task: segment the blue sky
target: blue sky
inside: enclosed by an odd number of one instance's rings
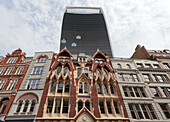
[[[137,44],[144,45],[148,49],[170,49],[170,0],[92,0],[72,0],[0,0],[0,55],[4,56],[8,53],[11,53],[14,49],[20,48],[27,53],[27,56],[33,56],[35,51],[50,51],[59,52],[59,43],[61,32],[63,14],[65,7],[69,6],[86,7],[102,7],[104,14],[113,51],[115,57],[130,57],[134,51]]]

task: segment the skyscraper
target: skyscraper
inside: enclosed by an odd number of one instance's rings
[[[63,20],[61,37],[60,50],[62,50],[65,46],[70,52],[70,53],[79,55],[79,53],[85,53],[86,55],[90,55],[92,56],[97,50],[98,49],[104,53],[107,53],[110,57],[114,57],[112,55],[111,47],[109,39],[106,25],[103,13],[101,8],[97,8],[77,7],[67,7],[64,14]]]

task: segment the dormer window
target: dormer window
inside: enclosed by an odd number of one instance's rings
[[[73,47],[77,47],[77,45],[74,41],[71,45]]]
[[[76,39],[81,39],[81,37],[82,36],[78,35],[77,34]]]
[[[37,62],[46,62],[47,58],[46,57],[42,57],[38,59]]]
[[[62,38],[61,43],[66,43],[66,41],[67,40],[63,39]]]

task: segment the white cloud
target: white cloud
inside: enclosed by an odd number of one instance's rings
[[[147,49],[159,49],[170,48],[170,42],[169,44],[170,37],[169,32],[170,34],[170,1],[164,0],[120,0],[93,0],[93,2],[90,0],[41,0],[23,0],[7,1],[9,0],[2,1],[0,0],[0,43],[1,41],[0,49],[0,55],[5,55],[6,53],[10,53],[15,49],[20,47],[29,55],[34,55],[34,51],[43,51],[48,50],[58,52],[59,48],[59,41],[60,39],[63,13],[66,6],[75,6],[98,7],[102,7],[104,13],[113,50],[115,56],[122,57],[130,57],[134,51],[137,44],[145,45]]]

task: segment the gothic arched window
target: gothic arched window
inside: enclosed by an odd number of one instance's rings
[[[31,107],[30,108],[30,112],[33,112],[34,110],[35,104],[35,100],[32,100]]]
[[[23,103],[22,99],[21,101],[20,99],[16,112],[19,113]]]
[[[58,67],[57,71],[57,75],[59,75],[61,71],[61,67]]]
[[[101,87],[101,86],[98,82],[97,84],[97,88],[98,94],[102,94]]]
[[[63,89],[63,82],[59,82],[58,87],[58,91],[56,92],[61,93],[62,93]]]
[[[82,83],[79,83],[79,93],[83,93],[83,88]]]
[[[105,94],[108,94],[107,87],[107,85],[105,84],[103,84],[103,89]]]
[[[70,85],[69,81],[65,83],[65,92],[68,93],[69,91]]]
[[[85,106],[90,112],[90,102],[88,101],[85,102]]]
[[[29,103],[29,100],[26,100],[25,103],[24,107],[23,112],[27,112],[28,107]]]
[[[84,102],[80,101],[78,103],[78,113],[83,107],[83,103]]]
[[[88,93],[88,87],[87,83],[84,83],[84,93]]]

